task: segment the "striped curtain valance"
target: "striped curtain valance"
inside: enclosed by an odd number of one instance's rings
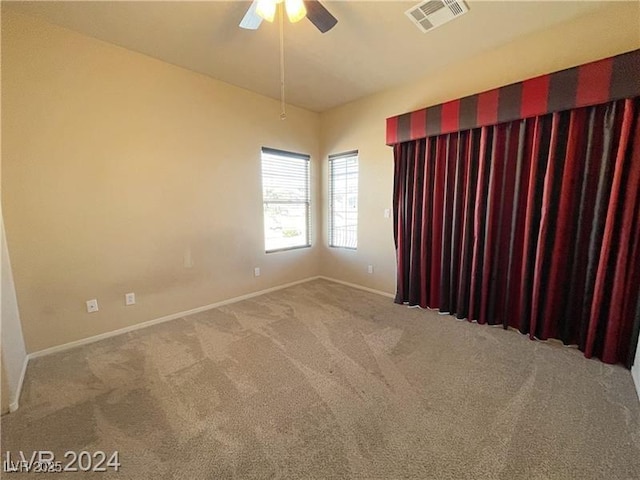
[[[433,136],[542,115],[549,113],[605,103],[609,101],[640,96],[640,49],[623,54],[527,80],[408,113],[388,118],[386,129],[386,144],[391,145]]]

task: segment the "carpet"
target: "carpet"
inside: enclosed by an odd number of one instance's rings
[[[7,478],[244,479],[640,479],[640,405],[628,370],[584,358],[581,352],[552,343],[534,342],[516,332],[473,324],[433,312],[396,305],[388,298],[321,279],[30,361],[18,412],[2,417],[2,458],[40,450],[52,451],[64,465],[66,451],[118,453],[119,471],[5,474]]]

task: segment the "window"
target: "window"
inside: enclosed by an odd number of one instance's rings
[[[330,204],[329,227],[329,245],[333,247],[339,247],[357,249],[358,195],[358,151],[353,151],[341,154],[329,156],[329,190]]]
[[[308,155],[293,153],[266,148],[262,148],[262,171],[265,247],[266,252],[297,248],[310,246],[310,233],[309,229],[310,219],[310,159]]]

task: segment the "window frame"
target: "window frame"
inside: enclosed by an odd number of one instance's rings
[[[354,251],[358,249],[358,230],[359,220],[358,216],[359,208],[359,150],[352,150],[350,151],[334,154],[328,156],[328,198],[329,202],[328,223],[328,246],[331,248],[340,248]],[[356,212],[355,235],[355,246],[341,245],[335,244],[334,217],[335,208],[334,205],[334,191],[335,187],[334,182],[334,174],[333,163],[337,160],[344,160],[355,157],[357,167],[356,176]]]
[[[264,244],[264,250],[266,254],[308,248],[312,247],[311,236],[311,156],[307,154],[276,149],[268,147],[261,147],[261,175],[262,197],[263,213],[262,211],[263,227],[262,232]],[[263,163],[265,154],[291,160],[298,160],[305,163],[305,177],[306,199],[301,201],[297,200],[268,200],[265,198],[264,181],[264,167]],[[266,207],[268,204],[275,205],[304,205],[305,211],[305,244],[269,249],[267,248],[266,223]]]

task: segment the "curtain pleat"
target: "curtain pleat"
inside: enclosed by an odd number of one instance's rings
[[[488,156],[490,152],[490,127],[483,127],[481,131],[481,136],[480,149],[478,157],[478,176],[476,181],[473,255],[471,276],[470,303],[468,318],[476,319],[479,317],[482,277],[482,273],[484,269],[484,257],[482,253],[484,250],[484,220],[486,209],[486,201],[488,189],[489,169],[488,160]]]
[[[556,338],[606,362],[631,364],[640,327],[640,100],[630,99],[597,106],[572,110],[403,143],[395,146],[394,219],[398,266],[396,302],[438,309],[462,319],[515,328],[534,339]]]

